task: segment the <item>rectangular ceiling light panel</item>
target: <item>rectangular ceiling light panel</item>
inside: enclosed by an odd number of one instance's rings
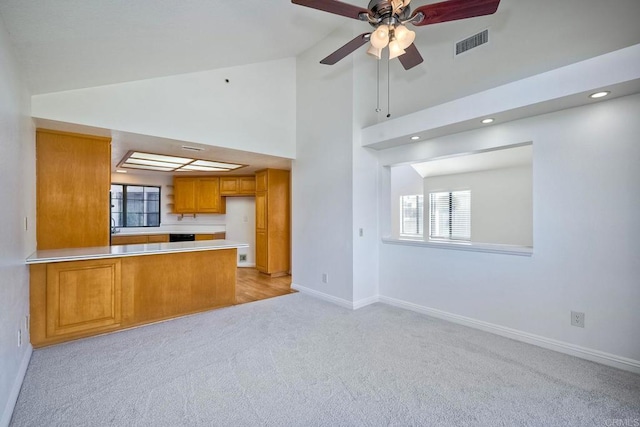
[[[198,166],[190,164],[182,167],[176,170],[179,171],[196,171],[217,172],[226,172],[230,169],[216,168],[204,166]]]
[[[143,170],[162,171],[169,172],[174,170],[174,168],[166,167],[151,166],[147,165],[141,165],[129,163],[124,163],[119,166],[119,168],[129,168],[134,169]]]
[[[242,165],[228,163],[208,161],[204,160],[197,160],[192,163],[188,166],[204,166],[208,167],[221,168],[226,170],[235,169],[242,167]]]
[[[141,170],[148,169],[146,170],[173,172],[226,172],[240,168],[246,165],[189,158],[133,151],[128,153],[119,164],[117,168],[129,168]]]
[[[187,158],[171,156],[162,155],[150,153],[132,152],[129,157],[133,158],[151,160],[181,164],[186,164],[195,160],[191,158]]]
[[[141,165],[143,165],[165,167],[174,169],[183,166],[182,164],[165,162],[161,161],[150,160],[135,158],[130,158],[125,162],[131,165],[131,163]]]

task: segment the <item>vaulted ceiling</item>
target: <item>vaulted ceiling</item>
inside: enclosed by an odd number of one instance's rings
[[[341,25],[351,22],[362,27],[363,32],[370,31],[370,26],[346,18],[291,4],[290,0],[63,0],[0,0],[0,14],[27,72],[33,94],[52,92],[241,65],[294,56],[315,44]],[[640,2],[636,0],[502,0],[496,15],[418,28],[416,43],[425,57],[425,63],[405,76],[409,81],[421,73],[430,72],[442,92],[458,95],[469,84],[471,92],[482,88],[472,86],[478,79],[492,85],[531,75],[640,42]],[[457,64],[456,69],[467,70],[454,77],[455,81],[447,82],[439,72],[451,75],[450,69],[439,70],[439,64],[451,60],[452,43],[487,27],[497,36],[491,49],[505,52],[498,64],[492,55],[474,55]],[[412,7],[437,2],[433,0],[413,0]],[[490,73],[477,74],[473,71],[486,68],[487,64],[494,64]],[[351,4],[366,7],[368,0],[348,0]],[[355,54],[365,56],[364,48]]]
[[[52,92],[235,66],[294,56],[328,34],[337,26],[345,22],[342,18],[293,5],[287,0],[134,0],[66,0],[62,1],[40,0],[1,0],[0,14],[17,49],[20,61],[26,65],[33,94]]]

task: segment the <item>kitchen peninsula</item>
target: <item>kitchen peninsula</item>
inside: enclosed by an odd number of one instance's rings
[[[247,248],[247,244],[220,239],[200,241],[140,244],[41,250],[35,252],[26,261],[30,266],[31,320],[31,341],[34,348],[123,329],[220,307],[234,305],[235,298],[237,248]]]

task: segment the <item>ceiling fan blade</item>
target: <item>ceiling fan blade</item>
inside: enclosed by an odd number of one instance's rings
[[[411,18],[415,17],[421,12],[424,16],[421,20],[412,22],[415,26],[420,26],[433,24],[492,14],[497,10],[500,0],[450,0],[437,3],[425,5],[417,8],[413,11]]]
[[[408,70],[419,64],[423,62],[423,59],[418,50],[413,42],[410,46],[405,49],[405,54],[398,57],[398,58],[405,70]]]
[[[320,61],[321,64],[329,65],[333,65],[356,50],[357,49],[369,41],[371,33],[364,33],[356,37],[346,44],[338,49],[327,57]]]
[[[360,15],[363,14],[370,15],[370,11],[364,8],[345,3],[335,0],[292,0],[292,3],[316,9],[335,14],[355,19],[359,19]]]

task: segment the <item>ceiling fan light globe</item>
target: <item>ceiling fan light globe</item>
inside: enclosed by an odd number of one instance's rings
[[[395,29],[394,34],[396,39],[400,44],[400,45],[404,50],[411,45],[414,41],[416,36],[414,31],[409,30],[406,26],[402,25],[398,25]]]
[[[370,40],[372,45],[377,48],[382,49],[388,45],[389,41],[389,33],[387,25],[381,25],[371,34],[371,38]]]
[[[381,58],[382,50],[383,49],[379,48],[374,47],[376,46],[370,45],[369,49],[367,50],[367,54],[372,55],[370,56],[376,57],[379,61]]]
[[[408,48],[410,45],[414,43],[416,36],[415,32],[410,30],[408,30],[408,32],[406,36],[403,40],[400,41],[401,47],[404,49]]]
[[[394,40],[389,43],[389,59],[393,59],[406,53],[405,51],[397,40]]]

